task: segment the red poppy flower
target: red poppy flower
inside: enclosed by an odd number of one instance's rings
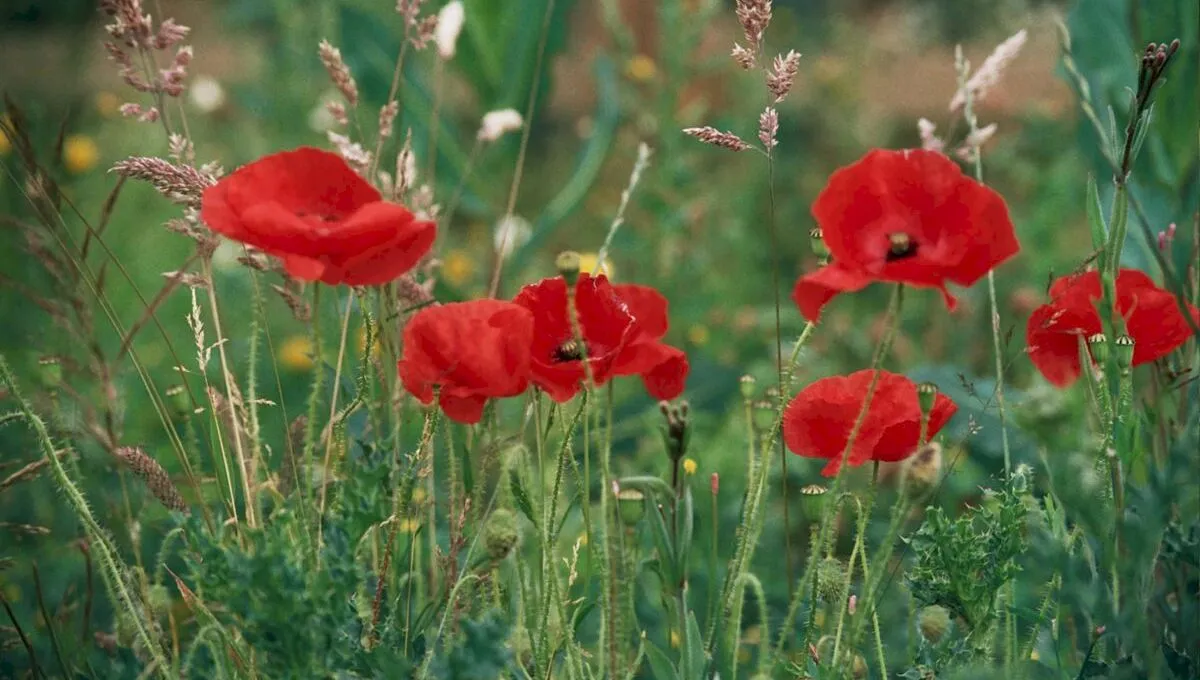
[[[534,329],[533,316],[528,310],[508,302],[485,299],[424,308],[410,319],[403,332],[403,354],[398,364],[399,375],[406,390],[426,404],[431,403],[437,386],[439,404],[448,418],[465,423],[479,422],[486,399],[520,395],[529,383],[530,351]]]
[[[844,376],[833,376],[816,381],[797,394],[785,408],[783,424],[784,441],[790,450],[799,455],[830,460],[821,473],[827,476],[836,475],[851,432],[861,410],[874,373],[874,369],[866,369]],[[856,466],[868,461],[893,462],[903,460],[916,451],[919,445],[921,414],[916,383],[904,376],[882,370],[865,419],[847,459],[848,464]],[[947,397],[938,393],[927,424],[927,438],[932,439],[957,411],[957,405]]]
[[[568,314],[566,281],[560,277],[549,278],[523,288],[513,300],[533,313],[535,324],[531,366],[533,381],[558,402],[567,401],[577,393],[587,375],[582,358],[585,353],[592,378],[598,386],[615,375],[640,375],[649,393],[657,399],[673,399],[683,391],[689,368],[686,356],[681,350],[659,342],[668,329],[667,301],[661,294],[649,287],[632,285],[612,286],[604,275],[596,277],[581,273],[575,287],[575,301],[584,348],[576,342]]]
[[[304,280],[359,286],[386,284],[413,268],[432,246],[436,232],[435,222],[418,220],[405,206],[383,201],[379,192],[350,168],[340,156],[312,147],[268,155],[235,171],[204,191],[200,218],[214,231],[262,250],[281,259],[289,275]]]
[[[1102,322],[1097,305],[1102,296],[1100,273],[1094,270],[1082,274],[1058,278],[1050,288],[1050,302],[1037,308],[1031,315],[1027,327],[1027,345],[1031,360],[1048,381],[1060,387],[1072,384],[1081,374],[1079,341],[1102,331]],[[1185,342],[1192,333],[1172,294],[1158,287],[1149,276],[1139,270],[1123,268],[1118,273],[1116,281],[1117,312],[1125,319],[1126,331],[1134,341],[1133,365],[1140,365],[1166,356]],[[1200,323],[1200,311],[1189,304],[1190,312]]]
[[[838,293],[857,291],[874,282],[888,281],[940,290],[948,307],[953,310],[957,300],[946,291],[946,281],[969,287],[1003,261],[1020,250],[1004,201],[996,192],[964,175],[955,163],[940,153],[922,150],[873,150],[857,162],[835,171],[811,208],[831,257],[831,263],[798,279],[792,297],[807,320],[817,321],[823,306]]]

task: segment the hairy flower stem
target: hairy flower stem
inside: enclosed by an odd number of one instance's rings
[[[343,443],[338,435],[339,428],[336,422],[338,394],[347,342],[349,321],[353,305],[353,299],[348,297],[343,317],[330,400],[330,412],[328,420],[328,434],[321,433],[325,440],[325,454],[322,466],[323,470],[317,520],[318,524],[317,546],[318,554],[318,566],[320,562],[320,549],[322,544],[324,517],[327,500],[327,493],[333,474],[332,470],[334,453],[341,457]],[[314,363],[315,371],[321,373],[324,369],[319,353]],[[320,309],[314,305],[314,319],[320,317]]]
[[[71,478],[55,450],[54,444],[45,423],[32,409],[21,393],[6,359],[0,355],[0,377],[24,418],[34,433],[57,482],[88,535],[89,549],[97,557],[105,585],[115,604],[123,608],[139,642],[150,658],[153,671],[161,678],[171,678],[171,668],[152,622],[145,618],[144,609],[130,589],[125,568],[107,534],[95,519],[83,494]]]

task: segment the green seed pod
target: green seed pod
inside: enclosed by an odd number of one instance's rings
[[[500,561],[506,558],[517,545],[520,535],[516,516],[512,511],[505,508],[501,508],[494,511],[489,517],[484,530],[484,541],[488,555],[495,561]]]
[[[1130,370],[1132,366],[1135,345],[1133,339],[1127,335],[1122,335],[1117,337],[1114,343],[1118,367],[1124,372]]]
[[[761,400],[754,403],[753,408],[753,416],[755,427],[761,432],[769,432],[774,425],[776,416],[775,411],[775,404],[767,400]]]
[[[818,595],[826,602],[833,603],[839,602],[845,597],[845,580],[846,576],[845,567],[841,561],[834,557],[830,556],[823,559],[817,566],[816,578]]]
[[[173,385],[165,390],[165,395],[172,410],[176,418],[186,418],[191,412],[191,408],[188,396],[183,385]]]
[[[925,639],[935,644],[943,638],[951,624],[949,613],[945,608],[938,605],[931,605],[922,609],[918,615],[918,628]]]
[[[922,415],[927,418],[934,407],[938,393],[938,389],[935,384],[928,382],[924,382],[917,385],[918,401]]]
[[[821,485],[815,484],[811,484],[805,486],[800,489],[802,507],[805,517],[811,521],[815,521],[819,519],[823,513],[828,495],[828,488]]]
[[[754,397],[756,382],[755,377],[748,375],[743,375],[740,379],[740,391],[743,398],[748,400]]]
[[[568,285],[573,285],[577,281],[580,270],[581,262],[579,253],[574,251],[564,251],[557,256],[555,262],[556,267],[559,273],[566,281]]]
[[[55,389],[61,385],[62,381],[62,368],[60,358],[53,356],[45,356],[38,361],[39,369],[39,379],[42,386],[47,389]]]
[[[822,230],[818,228],[814,228],[809,231],[810,241],[813,252],[818,258],[830,258],[830,252],[827,246],[824,242],[823,237]]]
[[[1096,363],[1102,366],[1108,361],[1108,352],[1107,337],[1102,333],[1096,333],[1087,338],[1088,346]]]
[[[621,521],[627,527],[632,528],[643,518],[645,509],[645,496],[642,491],[632,488],[622,488],[617,494],[618,510]]]

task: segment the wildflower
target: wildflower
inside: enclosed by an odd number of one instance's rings
[[[995,191],[963,175],[956,163],[940,153],[922,150],[873,150],[858,162],[835,172],[811,209],[820,226],[822,238],[831,255],[831,263],[798,279],[792,296],[805,318],[816,321],[824,304],[840,293],[860,290],[873,282],[890,281],[940,290],[949,309],[956,307],[956,299],[946,291],[947,280],[968,287],[997,265],[1018,253],[1019,247],[1005,203]]]
[[[523,122],[522,116],[514,108],[492,111],[485,114],[481,122],[481,126],[477,134],[477,139],[484,142],[494,142],[507,133],[521,129]]]
[[[289,338],[280,344],[277,354],[277,358],[280,364],[287,369],[299,372],[311,369],[314,365],[313,353],[314,347],[310,337],[302,335],[297,335]]]
[[[1050,383],[1065,388],[1077,379],[1081,371],[1079,348],[1080,338],[1087,339],[1102,332],[1101,317],[1096,305],[1102,294],[1100,273],[1093,270],[1080,275],[1061,277],[1050,288],[1050,302],[1037,308],[1029,318],[1026,337],[1030,359]],[[1162,358],[1181,346],[1191,335],[1187,322],[1171,293],[1158,287],[1149,276],[1139,270],[1122,268],[1116,278],[1116,311],[1124,319],[1126,331],[1133,341],[1132,365],[1136,366]],[[1092,359],[1097,361],[1098,343],[1088,343]],[[1189,304],[1189,313],[1200,323],[1200,310]]]
[[[436,387],[440,407],[450,419],[465,423],[479,422],[486,399],[516,396],[526,391],[530,375],[530,347],[533,341],[534,317],[528,310],[511,303],[486,299],[424,308],[411,318],[403,331],[403,354],[398,363],[398,371],[405,389],[426,405],[432,403]]]
[[[690,458],[685,458],[682,462],[682,466],[685,474],[690,475],[694,475],[698,468],[698,466],[695,460]]]
[[[203,192],[201,218],[212,230],[280,258],[288,274],[297,279],[355,286],[378,285],[392,281],[414,267],[431,248],[436,232],[435,222],[419,220],[404,206],[380,200],[382,195],[335,154],[307,147],[268,156],[242,167]]]
[[[461,0],[452,0],[441,9],[437,16],[437,22],[434,31],[434,40],[439,56],[444,60],[452,59],[455,55],[457,41],[465,21],[465,15],[464,6]]]
[[[611,260],[607,258],[601,266],[598,259],[598,253],[579,253],[579,271],[585,273],[595,276],[603,274],[607,276],[610,280],[615,278]]]
[[[837,475],[843,454],[875,373],[874,369],[865,369],[846,376],[833,376],[816,381],[799,392],[786,407],[783,422],[784,440],[788,448],[796,454],[830,460],[821,473],[827,476]],[[921,431],[921,412],[916,384],[907,377],[881,370],[867,414],[849,452],[847,463],[855,467],[867,461],[894,462],[906,459],[917,450]],[[939,393],[928,417],[926,436],[930,438],[937,434],[958,408],[948,397]]]
[[[626,65],[626,74],[632,80],[639,82],[648,82],[654,79],[657,73],[657,69],[654,61],[648,56],[644,54],[639,54],[629,59]]]
[[[653,288],[635,285],[612,286],[605,277],[581,273],[575,284],[574,299],[582,338],[577,340],[568,314],[567,283],[562,277],[549,278],[523,288],[513,301],[533,312],[535,325],[532,353],[532,380],[556,401],[565,402],[575,395],[588,375],[598,385],[606,383],[612,376],[640,375],[651,397],[663,400],[673,399],[682,393],[689,369],[686,355],[680,350],[659,342],[668,330],[667,300]],[[585,355],[589,367],[585,370],[583,360]]]
[[[468,253],[460,249],[454,249],[449,251],[443,259],[441,269],[443,278],[453,286],[460,287],[469,282],[474,273],[475,267],[474,262]]]
[[[73,174],[79,174],[87,171],[95,167],[99,160],[99,148],[93,139],[84,135],[70,135],[64,139],[62,150],[62,157],[65,168]]]

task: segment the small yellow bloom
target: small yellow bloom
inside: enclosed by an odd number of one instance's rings
[[[398,528],[401,533],[414,533],[420,528],[420,522],[411,518],[407,518],[402,520],[401,520]]]
[[[614,269],[610,258],[607,258],[602,266],[597,273],[598,257],[598,253],[580,253],[579,258],[580,271],[593,275],[602,274],[606,275],[610,279],[615,279]]]
[[[678,648],[681,643],[681,638],[678,632],[672,629],[670,632],[669,638],[670,646],[673,648]]]
[[[417,504],[423,503],[427,496],[426,489],[419,487],[413,489],[412,494],[412,503]]]
[[[705,325],[699,324],[693,324],[688,330],[687,336],[689,341],[696,346],[703,346],[709,341],[710,335],[709,330]]]
[[[297,335],[286,339],[279,347],[277,353],[277,359],[282,366],[293,371],[306,371],[312,368],[315,364],[312,354],[314,349],[311,339],[307,336]]]
[[[655,62],[648,56],[644,54],[638,54],[631,58],[626,65],[626,73],[629,78],[635,81],[642,82],[647,82],[655,78],[657,74],[657,68]]]
[[[1040,655],[1036,649],[1035,649],[1030,652],[1030,659],[1034,661],[1038,661],[1040,659]]]
[[[86,172],[95,166],[99,160],[99,149],[94,140],[84,135],[70,135],[64,140],[62,153],[65,167],[70,173],[77,174]]]
[[[584,546],[588,545],[588,536],[586,532],[581,534],[577,540],[577,542],[580,546]]]
[[[475,264],[469,255],[461,249],[455,249],[448,252],[443,259],[441,271],[445,280],[452,285],[458,287],[465,285],[471,280],[475,270]]]
[[[686,474],[691,475],[695,474],[697,470],[697,462],[690,458],[684,458],[682,465],[684,470]]]
[[[121,98],[113,92],[105,91],[101,91],[96,94],[94,100],[94,105],[97,112],[102,116],[106,118],[110,118],[115,116],[119,113],[122,102]]]

